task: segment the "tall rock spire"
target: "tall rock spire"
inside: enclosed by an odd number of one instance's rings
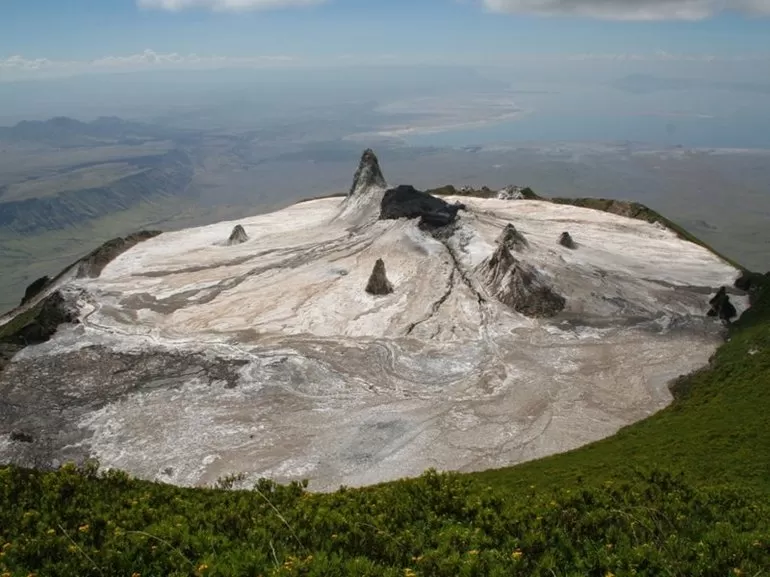
[[[357,170],[354,176],[353,183],[349,192],[348,197],[364,192],[368,189],[374,187],[384,189],[387,185],[384,177],[381,171],[377,157],[371,149],[366,149],[362,156]]]

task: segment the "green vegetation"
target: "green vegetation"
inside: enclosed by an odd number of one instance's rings
[[[656,472],[594,487],[574,485],[553,493],[535,487],[513,498],[477,486],[470,477],[429,473],[416,480],[397,482],[365,490],[343,490],[333,495],[310,495],[298,483],[284,488],[263,480],[252,492],[183,489],[130,480],[122,473],[95,474],[93,468],[66,467],[54,474],[0,468],[0,497],[4,505],[0,514],[0,574],[27,575],[30,570],[46,576],[156,575],[387,576],[557,575],[562,576],[659,575],[762,575],[769,557],[770,508],[734,490],[696,489],[672,475]]]
[[[0,575],[93,576],[114,575],[309,576],[526,575],[555,576],[762,576],[770,573],[770,284],[766,277],[754,275],[753,306],[733,328],[731,338],[714,357],[709,367],[675,383],[676,401],[666,410],[607,439],[576,451],[516,467],[471,475],[427,473],[420,478],[327,495],[308,494],[300,483],[284,487],[262,480],[250,491],[181,488],[134,480],[119,472],[98,473],[93,465],[42,473],[12,467],[0,468]]]

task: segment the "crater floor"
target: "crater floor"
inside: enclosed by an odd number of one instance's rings
[[[374,483],[419,474],[429,467],[466,471],[503,466],[567,450],[605,437],[669,404],[668,381],[705,364],[720,342],[720,323],[706,317],[709,296],[738,277],[738,271],[702,247],[684,241],[660,226],[592,210],[528,200],[456,199],[468,205],[449,232],[435,234],[422,230],[415,220],[378,221],[365,206],[377,206],[381,191],[351,217],[341,198],[304,202],[272,214],[160,235],[135,246],[111,262],[96,279],[69,279],[63,288],[79,300],[81,324],[62,327],[50,342],[23,350],[0,376],[0,393],[7,406],[0,414],[0,460],[43,465],[94,455],[104,466],[124,469],[137,476],[185,485],[210,484],[223,475],[239,472],[282,481],[307,478],[316,491]],[[493,298],[484,287],[477,270],[496,249],[495,240],[510,222],[529,243],[514,256],[534,267],[567,302],[564,311],[549,319],[526,318]],[[382,258],[394,292],[385,296],[371,296],[363,290],[376,260]],[[34,443],[12,442],[9,431],[20,428],[33,432]],[[234,225],[241,223],[249,240],[228,246]],[[572,251],[556,242],[568,230],[578,246]],[[746,303],[733,297],[740,311]]]

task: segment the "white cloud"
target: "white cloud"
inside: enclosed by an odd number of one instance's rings
[[[193,54],[161,53],[148,49],[140,53],[118,56],[112,55],[89,60],[56,60],[45,58],[26,58],[20,55],[15,55],[5,58],[0,57],[0,82],[39,78],[53,78],[87,74],[135,72],[153,70],[209,70],[229,68],[258,69],[297,67],[305,66],[320,67],[351,66],[364,64],[386,66],[394,64],[429,65],[441,65],[450,62],[445,55],[434,55],[426,54],[416,58],[412,55],[382,53],[378,55],[341,54],[331,58],[298,57],[282,55],[234,56],[209,56]],[[672,53],[660,51],[645,53],[502,53],[486,55],[482,61],[472,55],[463,60],[452,57],[451,62],[460,65],[505,66],[519,64],[546,64],[563,65],[570,62],[625,63],[702,63],[707,66],[743,62],[770,63],[770,54],[748,54],[729,56]]]
[[[160,53],[147,49],[140,53],[122,56],[108,56],[90,60],[53,60],[45,58],[29,59],[19,55],[15,55],[5,58],[0,58],[0,81],[18,80],[27,78],[56,77],[90,73],[124,72],[163,69],[208,69],[241,67],[246,68],[262,68],[288,66],[300,61],[292,56],[276,55],[234,57],[218,56],[203,56],[195,54],[182,55],[177,53]]]
[[[217,11],[237,11],[260,10],[317,5],[325,2],[327,0],[137,0],[137,4],[143,8],[176,11],[193,8],[207,9]]]
[[[744,12],[756,15],[770,15],[770,0],[480,0],[489,11],[556,16],[575,16],[614,20],[654,21],[659,20],[702,20],[727,10]]]

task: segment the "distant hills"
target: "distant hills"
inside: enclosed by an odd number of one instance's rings
[[[34,168],[16,175],[0,187],[0,231],[27,236],[73,226],[134,206],[141,202],[180,195],[187,190],[193,175],[192,161],[183,146],[195,133],[136,122],[110,116],[86,122],[67,117],[57,117],[42,121],[23,121],[11,127],[0,128],[0,142],[25,161],[31,161]],[[26,144],[33,144],[33,150],[27,150]]]
[[[183,194],[193,177],[193,167],[189,156],[181,150],[173,150],[163,155],[134,158],[128,161],[138,168],[136,173],[93,187],[64,191],[57,194],[3,202],[3,188],[0,186],[0,228],[26,236],[77,225],[122,210],[128,209],[144,201],[151,201]]]
[[[56,117],[43,121],[22,121],[11,127],[0,127],[0,142],[15,144],[24,143],[36,143],[59,147],[68,147],[91,146],[103,144],[140,144],[148,140],[176,138],[186,134],[181,131],[122,119],[114,116],[100,117],[90,122],[84,122],[68,117]]]

